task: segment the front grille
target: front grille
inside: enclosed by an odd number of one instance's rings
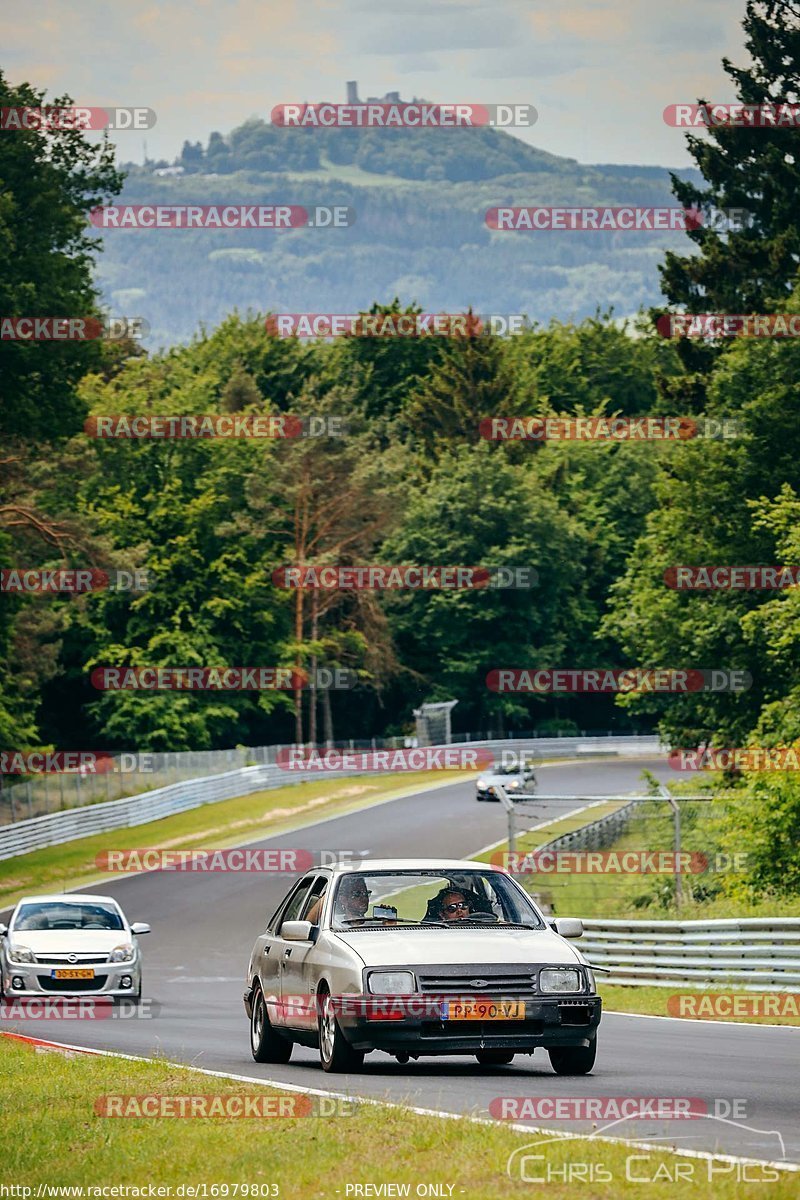
[[[65,980],[54,979],[48,976],[39,976],[39,983],[43,990],[51,992],[83,992],[100,991],[106,985],[106,976],[99,976],[93,979],[79,979]]]
[[[104,964],[108,962],[108,955],[99,955],[97,956],[77,954],[77,961],[71,962],[67,955],[55,954],[48,955],[35,955],[35,962],[40,965],[46,965],[72,967],[80,967],[99,964]]]
[[[536,972],[529,970],[523,971],[493,964],[486,966],[477,965],[466,971],[463,966],[449,968],[445,966],[430,969],[430,973],[417,973],[419,992],[449,995],[498,994],[529,995],[536,994]]]

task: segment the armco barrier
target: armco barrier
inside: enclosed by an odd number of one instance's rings
[[[664,987],[717,987],[756,990],[800,991],[800,918],[781,918],[775,917],[684,921],[672,920],[626,920],[584,919],[585,933],[578,946],[591,964],[609,969],[601,975],[601,982]]]
[[[0,861],[35,850],[114,829],[136,826],[206,804],[325,776],[317,772],[288,772],[273,764],[241,768],[210,777],[186,780],[123,799],[98,803],[31,818],[0,826]],[[527,750],[538,755],[573,756],[596,741],[607,751],[612,744],[620,754],[651,754],[659,751],[658,739],[651,737],[606,739],[564,738],[470,743],[471,747],[488,747],[498,754],[505,750]]]

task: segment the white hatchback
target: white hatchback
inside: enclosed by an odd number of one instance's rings
[[[140,998],[142,985],[141,955],[137,938],[151,930],[146,923],[129,924],[117,902],[111,897],[89,894],[64,893],[57,895],[31,896],[19,900],[7,927],[0,923],[0,996],[85,995]]]

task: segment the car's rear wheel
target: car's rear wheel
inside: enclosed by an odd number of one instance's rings
[[[251,1052],[254,1060],[261,1063],[285,1063],[289,1061],[292,1051],[293,1042],[275,1031],[270,1022],[265,999],[260,986],[255,986],[252,999],[251,1032]]]
[[[321,1064],[324,1071],[334,1073],[358,1070],[363,1066],[364,1051],[355,1050],[346,1040],[339,1025],[331,995],[326,991],[322,991],[319,996],[319,1013],[318,1017],[319,1045]]]
[[[596,1057],[597,1041],[594,1037],[588,1047],[553,1047],[548,1050],[551,1064],[555,1072],[560,1075],[584,1075],[591,1071],[594,1065]]]
[[[498,1049],[489,1049],[476,1052],[476,1058],[479,1064],[483,1066],[497,1066],[508,1065],[513,1061],[515,1054],[513,1051]]]

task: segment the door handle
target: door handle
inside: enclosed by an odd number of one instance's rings
[[[291,956],[292,950],[291,948],[286,948],[288,949],[285,949],[283,957],[285,958],[289,958]]]

